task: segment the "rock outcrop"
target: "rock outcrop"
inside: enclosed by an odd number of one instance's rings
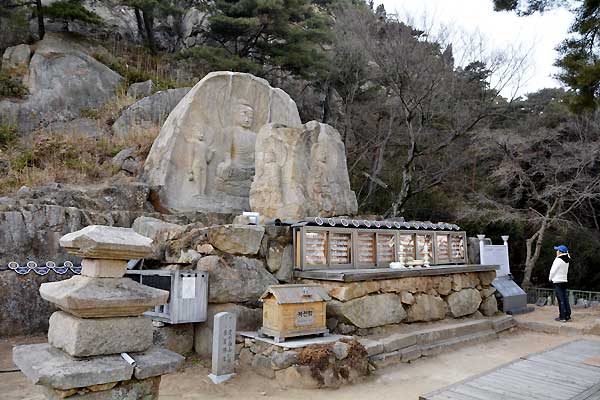
[[[344,146],[339,134],[332,126],[312,121],[301,127],[291,127],[274,124],[266,125],[259,131],[256,148],[256,172],[250,192],[250,205],[253,211],[257,211],[266,218],[299,219],[309,216],[319,216],[328,217],[338,215],[351,215],[357,213],[357,202],[356,197],[350,186]]]
[[[120,75],[87,54],[83,47],[71,41],[66,41],[59,35],[48,33],[42,41],[38,42],[26,68],[23,81],[30,93],[23,101],[4,100],[0,101],[0,120],[6,123],[13,123],[23,130],[29,131],[43,123],[69,120],[79,117],[82,110],[98,108],[115,95],[115,91],[122,79]],[[7,48],[7,52],[15,52]],[[25,56],[18,59],[25,60]]]
[[[169,114],[187,93],[191,89],[185,86],[184,88],[170,89],[153,94],[143,98],[124,109],[118,119],[113,123],[112,128],[115,135],[124,138],[133,134],[149,129],[156,129],[160,127],[167,118]]]
[[[302,124],[294,101],[282,90],[273,88],[264,80],[245,73],[215,72],[209,74],[191,89],[169,115],[152,147],[144,166],[144,180],[154,186],[160,187],[160,199],[167,208],[179,211],[204,211],[237,212],[249,209],[249,191],[254,172],[256,134],[265,124],[276,123],[294,127]]]
[[[207,256],[200,259],[197,264],[197,270],[205,271],[209,271],[209,303],[241,303],[252,302],[256,303],[257,299],[264,293],[268,286],[278,284],[277,279],[267,271],[266,267],[261,260],[247,257],[220,258],[219,256]]]

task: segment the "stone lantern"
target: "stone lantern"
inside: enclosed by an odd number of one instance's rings
[[[149,309],[167,302],[169,292],[143,285],[125,277],[127,260],[143,258],[152,253],[152,240],[136,233],[132,229],[93,225],[66,235],[60,239],[60,245],[73,254],[83,258],[81,275],[62,281],[42,284],[40,291],[42,298],[56,305],[61,311],[54,312],[49,320],[48,343],[16,346],[13,351],[14,362],[33,383],[42,385],[47,399],[100,400],[105,399],[157,399],[161,375],[174,372],[181,366],[184,357],[165,349],[152,347],[153,330],[151,320],[141,314]]]

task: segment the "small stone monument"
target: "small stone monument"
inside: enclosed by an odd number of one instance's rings
[[[167,302],[168,292],[146,286],[124,277],[127,260],[146,257],[152,253],[151,239],[138,234],[131,229],[102,226],[89,226],[81,230],[65,235],[60,240],[60,244],[72,253],[83,258],[81,275],[60,282],[44,283],[40,288],[41,297],[61,308],[49,318],[48,344],[23,345],[14,347],[13,360],[25,375],[36,384],[42,385],[47,399],[112,399],[145,400],[158,399],[160,376],[177,370],[183,361],[183,357],[165,349],[151,348],[153,332],[151,320],[141,315],[148,309]]]
[[[213,346],[212,355],[212,373],[208,376],[216,385],[229,379],[234,376],[236,327],[236,316],[232,313],[222,312],[214,316]]]

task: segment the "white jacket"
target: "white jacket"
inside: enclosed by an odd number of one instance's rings
[[[567,278],[569,266],[569,263],[565,262],[561,258],[557,257],[554,261],[551,268],[549,275],[549,280],[554,283],[567,282]]]

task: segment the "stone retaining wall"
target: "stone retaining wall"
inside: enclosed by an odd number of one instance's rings
[[[368,354],[363,345],[353,339],[342,339],[333,343],[307,346],[303,348],[291,349],[266,343],[261,341],[238,336],[236,350],[236,354],[241,365],[249,367],[256,373],[267,378],[274,379],[282,386],[288,388],[336,388],[342,385],[352,383],[361,377],[369,374],[370,370]]]
[[[412,277],[349,283],[303,279],[302,282],[320,284],[326,289],[332,298],[327,305],[328,326],[330,330],[344,334],[356,333],[363,334],[369,333],[369,329],[391,324],[434,321],[446,318],[457,318],[480,313],[486,316],[494,315],[498,311],[495,290],[491,285],[495,277],[495,271],[452,274],[439,276]]]

